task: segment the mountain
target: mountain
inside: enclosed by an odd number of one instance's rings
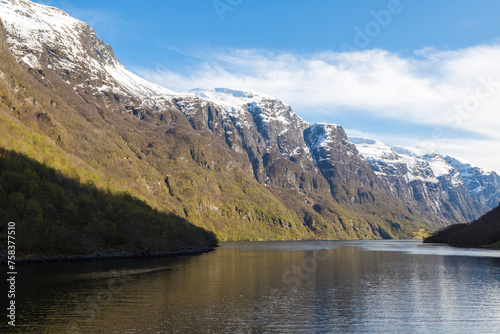
[[[392,194],[408,203],[416,203],[421,211],[433,212],[453,222],[468,222],[487,212],[489,208],[487,204],[491,201],[499,187],[496,173],[487,174],[478,168],[474,169],[468,165],[460,164],[458,159],[440,155],[437,151],[419,147],[405,147],[399,146],[391,147],[373,139],[365,138],[350,138],[366,159],[376,174],[390,185]],[[481,180],[481,184],[476,180]]]
[[[465,160],[448,156],[445,156],[446,162],[458,171],[462,177],[468,190],[473,198],[474,198],[482,204],[492,209],[496,207],[500,201],[500,177],[495,171],[486,171]]]
[[[255,180],[264,185],[270,193],[286,206],[287,210],[294,213],[309,232],[317,237],[342,238],[376,238],[409,235],[423,227],[423,218],[410,218],[414,226],[404,220],[412,216],[403,204],[390,196],[385,187],[381,186],[367,163],[348,140],[344,130],[338,125],[317,124],[311,125],[304,121],[287,105],[275,98],[255,91],[239,91],[221,88],[211,89],[196,89],[186,93],[193,97],[184,96],[176,99],[180,110],[184,113],[195,130],[213,133],[233,151],[244,154],[250,163]],[[437,222],[438,218],[432,217]]]
[[[17,259],[48,258],[60,259],[69,256],[81,255],[93,258],[106,256],[143,255],[153,253],[188,253],[205,251],[217,245],[215,235],[191,224],[178,216],[158,212],[140,200],[132,198],[128,193],[113,194],[95,187],[91,184],[83,184],[63,176],[55,170],[14,151],[7,151],[0,147],[0,216],[7,222],[13,222],[15,229],[11,230],[20,237],[15,240]],[[3,245],[7,245],[7,223],[0,225],[0,239]],[[9,255],[6,250],[0,252],[0,263],[6,263]]]
[[[447,224],[479,216],[485,205],[473,202],[464,182],[451,173],[437,174],[432,168],[443,163],[442,157],[409,152],[404,154],[391,149],[386,165],[377,170],[358,144],[353,145],[340,125],[306,122],[282,101],[266,94],[250,90],[239,91],[224,88],[200,89],[177,93],[139,78],[121,65],[110,46],[98,39],[93,29],[58,9],[22,0],[1,0],[0,5],[0,109],[0,147],[22,153],[60,171],[63,175],[114,193],[129,192],[155,208],[172,214],[213,232],[222,240],[246,240],[324,238],[398,238],[411,237]]]

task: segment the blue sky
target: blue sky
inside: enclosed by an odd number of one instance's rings
[[[343,124],[349,135],[370,136],[392,145],[422,145],[437,149],[443,153],[462,157],[485,168],[500,171],[500,160],[490,152],[500,152],[500,2],[492,0],[433,0],[331,1],[261,0],[149,0],[137,5],[138,1],[52,0],[39,1],[60,8],[96,29],[98,36],[113,47],[119,60],[132,71],[175,91],[181,91],[197,87],[223,87],[258,90],[282,99],[307,121]]]

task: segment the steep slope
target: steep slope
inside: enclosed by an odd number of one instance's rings
[[[421,211],[433,212],[453,222],[466,222],[474,219],[487,211],[486,207],[472,197],[464,183],[461,173],[447,162],[445,158],[436,151],[424,149],[420,147],[414,148],[397,146],[391,147],[373,139],[365,138],[350,138],[364,156],[378,176],[386,180],[390,186],[393,195],[401,198],[408,203],[415,203]]]
[[[61,176],[58,172],[20,154],[0,148],[0,216],[7,222],[15,222],[15,230],[18,237],[16,241],[16,258],[27,258],[77,256],[122,256],[126,254],[139,254],[196,251],[205,251],[210,247],[216,246],[217,240],[213,234],[193,225],[174,215],[157,212],[143,202],[126,194],[112,194]],[[0,226],[0,238],[7,235],[7,224],[3,222]],[[0,262],[7,262],[7,252],[0,252]]]
[[[500,202],[500,177],[495,171],[484,171],[482,168],[478,167],[471,163],[459,158],[447,156],[445,156],[446,161],[460,173],[472,197],[476,199],[480,203],[492,209]]]
[[[305,221],[306,226],[317,234],[329,237],[342,236],[351,238],[380,237],[392,237],[412,233],[417,226],[422,227],[399,200],[391,197],[386,184],[378,179],[356,149],[348,140],[342,128],[338,125],[318,124],[311,126],[294,113],[291,108],[275,98],[253,91],[238,91],[219,88],[211,90],[196,89],[190,93],[218,104],[210,107],[199,105],[199,101],[185,98],[179,103],[195,129],[212,131],[219,134],[221,140],[225,139],[229,146],[238,152],[245,152],[252,163],[255,178]],[[397,225],[396,220],[401,219],[401,225],[410,225],[406,218],[412,219],[415,224],[411,232]],[[429,216],[430,220],[439,221],[436,217]]]
[[[329,182],[332,188],[332,194],[337,200],[341,200],[349,202],[356,202],[358,195],[357,188],[363,186],[367,188],[381,189],[386,185],[379,181],[366,162],[353,144],[348,139],[342,127],[338,125],[321,123],[318,123],[305,130],[304,134],[308,145],[313,155],[317,165],[323,175]]]
[[[412,188],[408,186],[411,174],[406,163],[404,161],[390,146],[386,145],[379,141],[367,138],[358,138],[350,137],[349,139],[356,147],[370,165],[372,169],[379,178],[385,180],[393,196],[401,198],[407,202],[411,202],[415,200],[413,193]],[[412,178],[417,177],[414,174]]]
[[[266,155],[274,151],[285,158],[297,163],[305,170],[315,171],[314,162],[305,143],[302,132],[310,125],[301,118],[287,105],[275,98],[255,91],[238,91],[221,88],[211,90],[195,89],[189,93],[214,103],[220,112],[220,123],[223,128],[227,143],[233,149],[247,153],[253,166],[256,179],[264,183],[268,175],[263,165]],[[193,124],[195,128],[202,125],[193,123],[197,110],[183,104],[182,109]],[[213,131],[216,126],[205,118],[203,120],[208,128]],[[241,141],[236,140],[233,134],[239,134]],[[196,99],[190,103],[198,103]],[[227,129],[228,121],[231,125]]]
[[[425,228],[433,228],[447,221],[432,212],[420,214],[412,203],[406,203],[392,195],[387,181],[381,181],[347,138],[340,126],[317,124],[312,126],[305,122],[287,105],[275,98],[253,91],[237,91],[226,89],[198,90],[177,94],[141,79],[126,70],[119,62],[108,45],[98,39],[91,28],[57,9],[32,3],[27,0],[1,0],[0,5],[0,18],[5,24],[7,48],[2,49],[0,69],[1,104],[0,125],[4,134],[0,140],[0,146],[25,153],[56,168],[65,174],[113,191],[129,191],[159,209],[174,213],[216,233],[223,240],[237,240],[315,238],[355,238],[408,237]]]
[[[91,129],[77,113],[49,90],[38,82],[20,66],[9,51],[2,21],[0,21],[0,212],[5,222],[0,226],[0,235],[6,235],[6,221],[15,221],[17,233],[23,236],[17,240],[16,257],[23,258],[80,255],[86,255],[101,251],[110,256],[116,252],[139,253],[147,249],[152,252],[199,250],[216,244],[214,236],[188,223],[182,218],[171,214],[159,213],[141,201],[122,193],[97,190],[92,183],[100,180],[91,164],[65,151],[60,135],[61,124],[53,115],[59,115],[63,121],[65,112],[74,112],[72,120],[81,131]],[[93,130],[92,134],[101,139],[102,133]],[[0,257],[2,261],[6,259],[6,252],[1,252]],[[41,162],[28,159],[26,155]],[[23,154],[3,149],[8,148]],[[47,165],[57,167],[57,171]]]
[[[109,81],[104,73],[102,79],[90,80],[90,75],[95,69],[84,67],[78,70],[61,70],[60,66],[43,66],[43,58],[51,47],[42,43],[41,60],[42,69],[34,69],[22,61],[23,56],[18,54],[19,65],[8,50],[2,50],[3,60],[0,64],[2,92],[2,145],[28,154],[61,170],[67,175],[116,191],[128,191],[144,199],[158,209],[170,211],[218,233],[222,239],[297,238],[308,233],[298,218],[291,213],[246,171],[251,169],[250,163],[231,150],[211,133],[195,131],[183,113],[179,110],[175,99],[169,95],[155,95],[150,91],[150,96],[144,100],[121,81]],[[25,1],[1,2],[0,19],[11,9],[3,7],[6,3],[14,6],[16,11],[25,11],[24,6],[32,6],[32,13],[43,16],[46,9],[52,16],[63,15],[60,11]],[[7,28],[9,48],[13,49],[20,31]],[[73,77],[88,84],[85,89],[67,82],[68,72]],[[91,40],[92,29],[83,29],[80,44],[85,45],[84,40]],[[54,64],[65,60],[65,49],[58,49],[60,56],[52,58]],[[106,61],[98,58],[93,63],[105,68]],[[82,58],[93,58],[90,45]],[[70,38],[62,31],[57,31],[59,39]],[[111,88],[106,92],[98,92],[104,84]],[[30,17],[36,21],[39,17]]]
[[[47,69],[56,71],[68,85],[73,85],[76,90],[91,90],[95,94],[118,94],[133,100],[140,98],[144,105],[153,103],[160,106],[163,101],[158,98],[172,95],[172,91],[151,83],[137,76],[125,69],[116,58],[111,47],[96,37],[95,31],[83,22],[73,18],[59,9],[38,4],[25,0],[6,0],[1,2],[1,17],[7,32],[9,49],[19,62],[33,69],[42,71]],[[134,105],[134,101],[130,101],[130,105]]]

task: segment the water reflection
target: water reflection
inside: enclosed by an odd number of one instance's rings
[[[20,294],[17,299],[19,306],[17,323],[25,326],[14,329],[19,333],[294,333],[459,333],[468,332],[497,333],[500,326],[500,252],[464,250],[424,245],[415,241],[367,241],[323,242],[282,242],[225,244],[215,252],[195,257],[166,258],[31,265],[19,266],[18,283]]]

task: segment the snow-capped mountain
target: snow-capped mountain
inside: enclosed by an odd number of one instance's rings
[[[276,98],[263,93],[251,90],[241,91],[224,88],[216,88],[212,89],[193,89],[187,93],[212,102],[223,107],[229,116],[235,119],[243,119],[237,124],[244,127],[253,126],[244,118],[249,112],[255,123],[267,141],[273,141],[277,146],[279,137],[289,131],[302,130],[310,126],[310,125],[294,112],[291,107]],[[269,132],[272,127],[274,133]]]
[[[251,90],[241,91],[222,88],[217,88],[213,89],[194,89],[186,93],[210,101],[222,108],[227,116],[235,121],[236,127],[252,128],[256,126],[268,144],[279,149],[282,154],[292,154],[294,150],[303,148],[303,143],[294,143],[298,145],[293,148],[293,143],[289,143],[283,139],[288,131],[293,132],[302,131],[310,125],[294,112],[291,107],[276,98],[263,93]]]
[[[404,199],[405,201],[410,202],[414,200],[413,193],[407,185],[409,180],[418,177],[422,178],[427,177],[428,173],[416,173],[417,175],[411,173],[406,163],[391,147],[377,140],[365,138],[356,138],[350,137],[349,139],[357,148],[370,165],[372,169],[379,178],[386,181],[393,195]]]
[[[464,181],[467,176],[464,172],[465,168],[458,169],[449,162],[453,159],[443,156],[437,151],[420,147],[409,147],[397,146],[391,147],[376,140],[367,138],[350,138],[360,151],[378,176],[386,180],[390,186],[392,193],[408,202],[415,202],[420,203],[422,207],[444,215],[452,219],[460,219],[462,215],[467,221],[486,211],[485,203],[479,201],[469,189]]]
[[[316,123],[304,131],[304,135],[308,146],[313,156],[316,163],[325,174],[331,177],[342,177],[341,169],[345,166],[350,166],[348,170],[359,170],[368,165],[364,161],[362,156],[356,148],[348,139],[343,128],[339,125],[335,124],[320,123]],[[323,164],[327,165],[323,168],[321,168]]]
[[[465,186],[468,181],[440,153],[400,147],[390,147],[374,140],[348,139],[341,125],[320,123],[311,125],[298,116],[289,105],[272,96],[251,90],[236,90],[224,88],[200,89],[177,93],[144,80],[122,67],[109,45],[98,39],[93,29],[58,9],[24,0],[0,0],[0,38],[5,27],[7,49],[16,64],[8,64],[8,69],[19,68],[11,74],[0,74],[0,80],[19,101],[33,101],[28,109],[25,105],[0,107],[3,115],[23,124],[25,133],[37,132],[77,162],[67,168],[73,173],[82,165],[89,169],[82,178],[92,175],[94,180],[102,178],[104,184],[124,191],[129,189],[162,210],[170,210],[204,227],[215,230],[222,238],[277,238],[306,237],[355,238],[407,237],[423,228],[476,218],[483,210],[483,206],[471,197]],[[31,78],[24,91],[11,82],[16,78]],[[32,139],[27,139],[27,146],[33,145]]]
[[[340,125],[321,123],[317,123],[304,131],[304,135],[309,148],[315,159],[316,164],[324,177],[328,180],[335,198],[343,198],[352,203],[360,203],[367,192],[374,191],[384,193],[388,192],[387,186],[384,180],[379,180],[359,151],[349,140],[344,130]]]
[[[447,177],[454,188],[463,184],[463,181],[457,171],[445,161],[444,157],[439,152],[419,147],[412,147],[394,146],[393,149],[409,168],[409,172],[407,175],[408,183],[415,179],[430,182],[438,183],[442,177]]]
[[[234,150],[238,152],[246,152],[253,166],[255,176],[259,181],[270,180],[269,176],[266,170],[274,159],[286,159],[299,164],[304,170],[315,171],[314,161],[304,140],[303,131],[310,126],[287,105],[281,101],[271,96],[251,90],[241,91],[221,88],[213,89],[195,89],[176,99],[178,107],[188,118],[195,128],[207,128],[211,131],[218,134]],[[192,99],[189,95],[196,97]]]
[[[463,159],[449,156],[445,156],[446,162],[458,171],[472,196],[482,204],[487,206],[493,209],[493,208],[497,207],[500,200],[500,177],[495,171],[486,171],[479,167]]]
[[[91,27],[56,8],[35,3],[25,0],[0,0],[0,18],[3,22],[7,37],[7,42],[10,50],[20,64],[24,64],[44,75],[44,71],[53,70],[57,72],[62,80],[78,92],[89,91],[93,94],[132,100],[128,104],[135,107],[153,105],[162,107],[171,96],[173,92],[165,88],[144,80],[126,69],[114,55],[112,48],[97,37],[95,32]]]

